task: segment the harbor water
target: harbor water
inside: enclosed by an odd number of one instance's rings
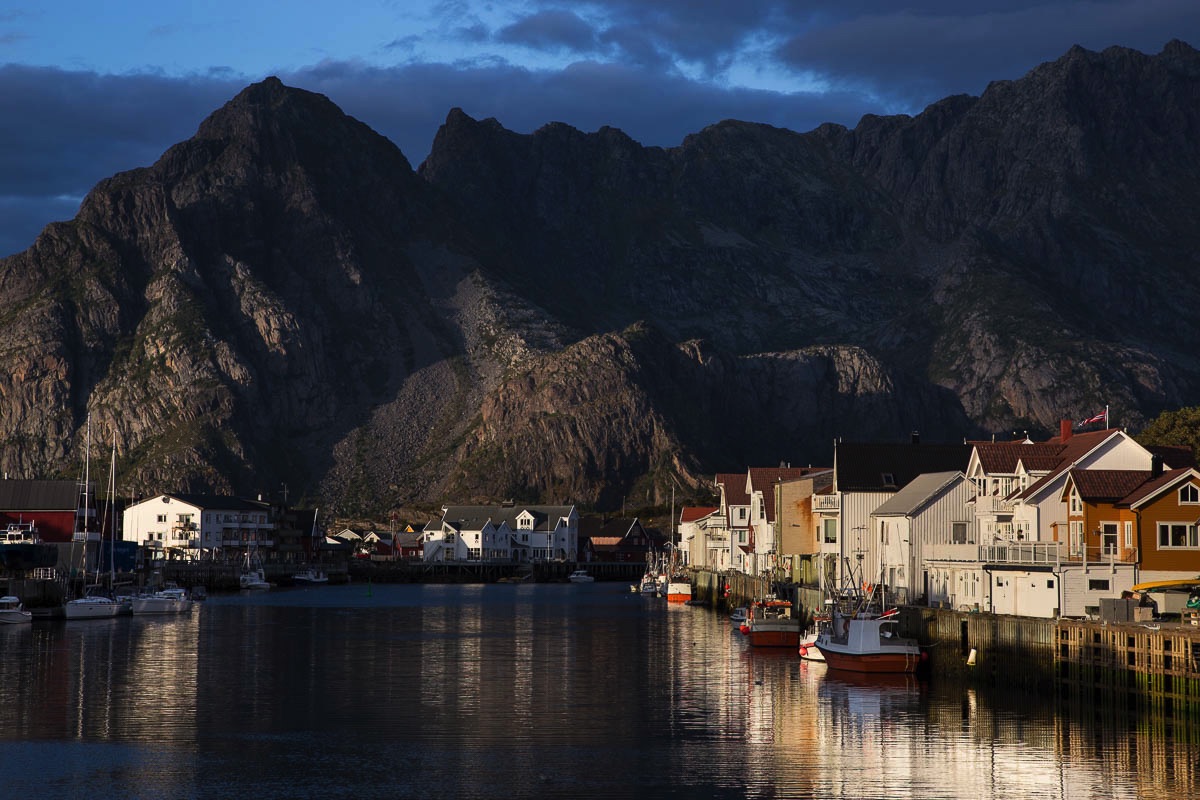
[[[1132,708],[1120,698],[1062,698],[990,694],[951,681],[841,677],[790,652],[752,649],[723,616],[703,607],[676,605],[630,593],[626,584],[365,585],[321,586],[211,597],[187,615],[0,626],[0,797],[101,798],[576,798],[1122,798],[1194,797],[1200,795],[1200,733],[1188,718],[1163,719]]]

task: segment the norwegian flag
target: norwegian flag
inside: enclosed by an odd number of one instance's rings
[[[1094,423],[1101,422],[1107,423],[1107,408],[1105,410],[1093,416],[1080,421],[1079,425],[1082,426]]]

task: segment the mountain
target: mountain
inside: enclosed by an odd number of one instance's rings
[[[753,123],[722,121],[668,149],[644,147],[611,127],[589,134],[555,123],[526,136],[452,109],[418,171],[391,143],[320,96],[268,79],[243,91],[150,167],[122,173],[95,186],[73,221],[48,225],[29,250],[0,261],[5,306],[0,348],[11,370],[0,376],[0,465],[9,475],[77,474],[89,415],[97,447],[117,442],[123,491],[291,492],[337,513],[516,497],[603,507],[661,501],[676,486],[692,488],[716,471],[774,462],[829,463],[834,438],[952,440],[1020,429],[1047,430],[1108,404],[1113,421],[1136,428],[1162,410],[1197,403],[1200,384],[1193,280],[1199,234],[1191,219],[1200,185],[1200,54],[1179,41],[1153,56],[1115,47],[1098,54],[1076,48],[1018,80],[994,83],[979,97],[949,97],[914,117],[866,117],[852,130],[830,124],[804,134]]]

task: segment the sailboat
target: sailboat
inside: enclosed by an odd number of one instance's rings
[[[95,583],[87,586],[82,597],[67,601],[64,605],[64,615],[67,620],[82,619],[110,618],[119,615],[125,608],[125,604],[112,596],[112,578],[115,574],[115,529],[110,532],[110,578],[108,590],[100,585],[100,574],[103,533],[102,529],[97,550],[96,573]],[[88,421],[83,490],[84,503],[83,528],[84,553],[86,558],[87,541],[91,538],[88,523],[89,516],[90,454],[91,431],[89,415]],[[115,491],[115,446],[114,444],[109,478],[110,484],[110,509]]]
[[[252,549],[248,549],[242,571],[239,577],[239,584],[241,589],[258,590],[265,590],[270,589],[270,583],[266,580],[264,570],[260,561]]]

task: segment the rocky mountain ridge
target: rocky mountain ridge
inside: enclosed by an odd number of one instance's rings
[[[1,465],[12,476],[75,475],[89,413],[98,448],[118,446],[123,493],[184,489],[256,493],[280,489],[349,513],[412,505],[515,497],[614,508],[630,498],[660,502],[672,485],[697,486],[713,472],[766,463],[828,463],[833,437],[955,439],[1023,428],[1049,430],[1107,403],[1115,421],[1136,427],[1161,410],[1197,402],[1200,386],[1192,308],[1198,232],[1189,217],[1200,182],[1200,53],[1175,41],[1156,56],[1115,48],[1097,54],[1077,48],[1017,81],[993,83],[979,98],[950,97],[914,117],[866,117],[854,130],[828,125],[806,134],[731,120],[708,127],[671,149],[643,147],[613,128],[586,134],[556,123],[524,136],[453,109],[418,171],[391,143],[317,95],[270,80],[248,87],[154,165],[105,180],[88,195],[74,221],[48,226],[28,251],[0,261],[0,286],[8,299],[0,345],[11,370],[0,377]]]

